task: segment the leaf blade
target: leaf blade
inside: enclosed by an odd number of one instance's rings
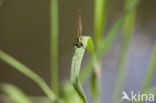
[[[85,51],[86,48],[80,47],[82,48],[77,48],[77,46],[75,46],[75,51],[72,58],[71,73],[71,81],[76,91],[83,102],[86,103],[87,101],[82,88],[79,78],[79,76],[81,64]],[[90,37],[88,36],[82,36],[82,41],[84,46],[87,46],[88,40]]]
[[[154,75],[155,70],[156,72],[156,42],[153,49],[153,52],[150,59],[149,65],[147,70],[147,74],[146,74],[145,78],[142,89],[143,91],[149,88],[153,77]]]
[[[13,100],[17,103],[33,103],[29,97],[21,90],[15,86],[11,84],[3,83],[4,84],[0,84],[0,88],[2,92],[3,91],[5,93]]]
[[[56,95],[54,93],[48,86],[43,79],[29,68],[14,58],[8,54],[1,50],[0,51],[0,59],[6,63],[11,66],[16,70],[20,72],[31,79],[32,80],[36,83],[38,84],[38,85],[45,93],[49,98],[51,101],[56,101],[57,99]]]

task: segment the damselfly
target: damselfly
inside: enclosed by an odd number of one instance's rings
[[[74,45],[78,48],[79,48],[83,47],[82,36],[81,37],[82,33],[82,30],[81,17],[80,11],[78,9],[78,19],[77,17],[78,25],[78,29],[77,33],[76,42]]]

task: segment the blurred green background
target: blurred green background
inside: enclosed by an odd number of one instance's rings
[[[44,78],[49,85],[50,83],[50,47],[50,0],[0,0],[0,48],[22,62]],[[130,54],[129,72],[126,80],[127,80],[125,88],[128,91],[132,90],[137,91],[140,89],[147,68],[153,45],[156,40],[156,13],[155,0],[142,0],[137,9],[137,16],[134,34],[131,45]],[[82,16],[83,34],[93,36],[94,12],[94,0],[59,0],[59,64],[59,80],[69,80],[70,75],[70,71],[71,59],[73,51],[73,43],[76,36],[77,30],[77,23],[76,19],[77,15],[77,9],[80,9]],[[102,63],[103,67],[102,72],[102,100],[105,100],[105,103],[109,103],[111,98],[117,64],[118,57],[120,48],[120,42],[121,40],[119,35],[111,48],[104,58]],[[25,76],[13,69],[4,62],[0,61],[0,82],[7,82],[12,83],[23,89],[27,94],[34,95],[43,95],[43,93],[38,86]],[[107,19],[107,24],[106,28],[108,29],[112,26],[123,11],[124,0],[108,0]],[[88,81],[86,81],[83,86],[86,93],[88,86]],[[152,85],[156,85],[156,75],[153,80]],[[88,55],[85,55],[84,62],[89,58]],[[87,93],[87,97],[90,101],[90,93]]]

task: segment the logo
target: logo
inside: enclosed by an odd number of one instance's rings
[[[129,96],[125,91],[122,92],[123,96],[121,98],[122,101],[125,100],[136,102],[139,101],[145,102],[150,101],[150,102],[154,101],[154,94],[144,94],[140,92],[136,93],[135,94],[132,90]]]

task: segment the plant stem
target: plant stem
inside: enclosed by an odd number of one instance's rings
[[[153,52],[151,56],[147,71],[143,84],[141,91],[143,93],[148,94],[152,94],[156,95],[156,88],[154,88],[150,89],[150,85],[152,81],[154,74],[156,70],[156,42],[153,49]],[[142,101],[138,101],[137,103],[142,103]]]
[[[106,4],[107,0],[95,0],[95,5],[94,9],[95,7],[94,12],[95,12],[94,15],[94,19],[95,17],[94,22],[94,29],[95,35],[94,33],[95,45],[96,48],[99,44],[101,40],[101,36],[104,28],[105,28],[106,20]]]
[[[153,52],[151,56],[150,62],[149,63],[149,67],[148,67],[146,76],[144,82],[142,89],[142,91],[143,91],[150,88],[150,86],[152,79],[154,75],[154,73],[156,69],[156,42],[153,49]]]
[[[57,99],[57,97],[53,92],[48,86],[43,79],[29,68],[18,61],[6,53],[1,50],[0,51],[0,59],[7,63],[8,64],[13,67],[17,70],[19,71],[31,79],[36,83],[38,84],[38,85],[45,93],[49,98],[51,101],[56,101]]]
[[[115,86],[113,96],[113,103],[119,103],[122,101],[120,100],[121,94],[122,92],[124,87],[126,75],[128,71],[128,63],[129,55],[128,57],[129,53],[129,47],[131,42],[130,42],[131,40],[134,26],[135,18],[135,10],[134,10],[128,14],[125,19],[124,26],[124,32],[122,38],[122,42],[120,50],[120,54],[118,66],[117,74],[115,82]],[[130,3],[129,4],[130,0],[126,0],[125,8],[128,8]]]
[[[51,66],[51,84],[52,88],[57,95],[58,95],[59,92],[58,87],[59,89],[58,74],[58,1],[56,0],[51,0],[50,6],[51,8],[51,13],[50,11],[51,17],[51,27],[50,31],[51,29],[50,42],[51,40],[50,44],[50,48],[51,52],[50,51],[51,59],[51,64],[50,62]]]
[[[133,2],[131,6],[125,10],[125,11],[120,17],[117,21],[109,31],[107,34],[107,36],[103,39],[101,40],[104,42],[100,43],[103,45],[97,50],[99,51],[96,51],[96,54],[97,60],[101,59],[106,53],[111,46],[114,42],[115,37],[117,36],[118,32],[123,24],[124,21],[126,16],[130,13],[129,12],[133,11],[137,6],[138,5],[140,0],[135,0],[135,2]],[[86,64],[84,68],[83,68],[81,73],[80,76],[80,81],[83,82],[86,78],[88,75],[89,74],[92,72],[93,68],[92,60],[90,59]]]

